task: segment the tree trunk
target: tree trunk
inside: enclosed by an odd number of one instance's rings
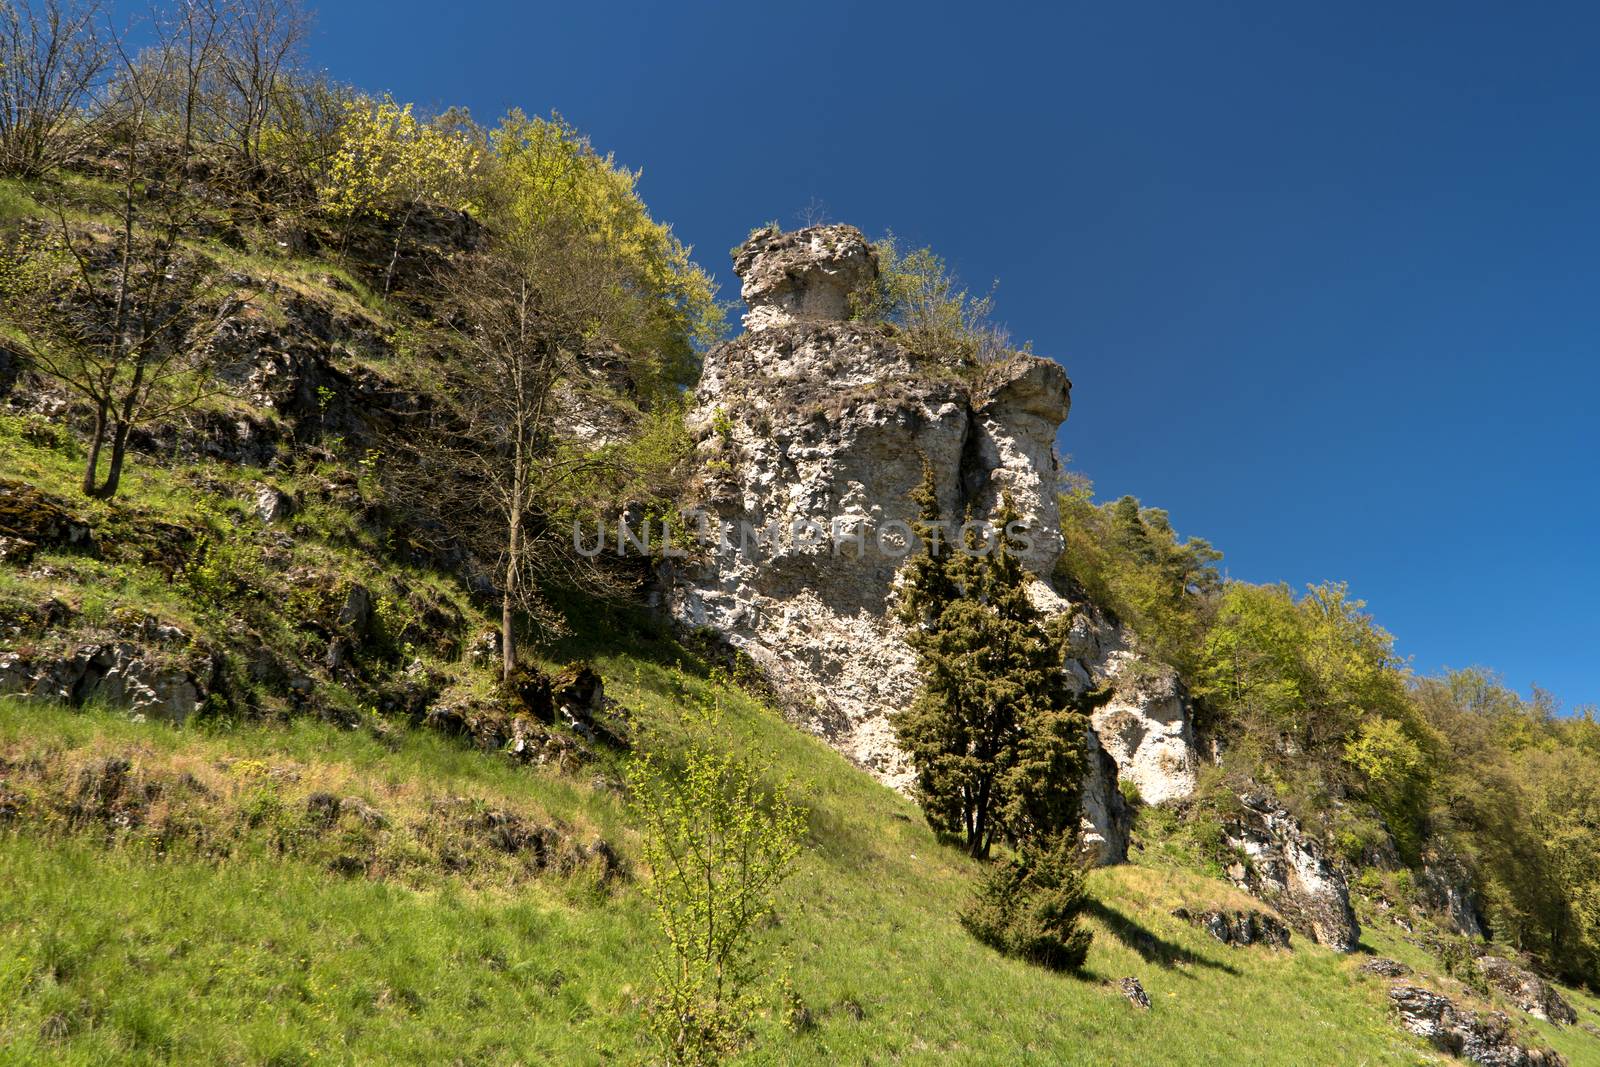
[[[95,496],[100,452],[103,445],[106,431],[107,401],[101,400],[97,407],[83,479],[82,491],[85,496]]]
[[[415,210],[415,204],[410,204],[407,209],[396,231],[391,257],[386,270],[383,293],[386,297],[390,294],[393,280],[401,250],[403,236],[409,226],[409,222]]]
[[[113,436],[112,449],[106,478],[94,495],[104,499],[110,499],[117,494],[120,484],[120,477],[125,462],[128,440],[132,428],[127,422],[119,422]]]
[[[973,824],[973,831],[969,838],[969,854],[974,858],[987,860],[989,853],[989,821],[988,812],[991,781],[985,779],[979,790]]]
[[[514,633],[514,588],[520,572],[520,509],[513,508],[508,530],[507,564],[503,580],[501,634],[503,662],[503,681],[509,682],[517,667],[517,660]]]

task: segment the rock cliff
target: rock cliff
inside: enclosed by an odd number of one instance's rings
[[[709,559],[667,575],[671,611],[686,624],[713,628],[755,661],[789,697],[796,719],[895,789],[909,786],[912,770],[895,743],[889,716],[912,701],[918,685],[916,662],[892,609],[897,576],[909,549],[909,523],[917,514],[911,496],[928,464],[944,515],[990,517],[1004,496],[1019,513],[1030,543],[1019,553],[1034,578],[1029,594],[1047,615],[1069,617],[1063,667],[1083,687],[1114,680],[1119,697],[1097,720],[1085,806],[1087,845],[1102,863],[1125,856],[1129,813],[1116,785],[1119,764],[1129,769],[1142,797],[1156,802],[1190,793],[1196,766],[1187,706],[1174,679],[1150,683],[1160,672],[1140,672],[1128,638],[1087,606],[1068,603],[1049,581],[1061,549],[1055,437],[1069,410],[1071,384],[1059,363],[1020,352],[995,365],[959,370],[917,359],[900,343],[893,327],[849,319],[850,294],[876,277],[877,253],[856,228],[830,224],[789,233],[761,230],[734,253],[747,311],[744,334],[709,351],[690,417],[705,475],[703,535],[711,531]]]

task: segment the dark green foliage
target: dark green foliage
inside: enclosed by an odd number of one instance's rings
[[[1207,542],[1193,537],[1180,542],[1164,509],[1142,507],[1132,495],[1098,507],[1092,501],[1090,486],[1086,485],[1060,498],[1064,550],[1057,567],[1057,578],[1082,589],[1096,603],[1134,627],[1155,657],[1188,672],[1196,665],[1213,605],[1223,584],[1215,565],[1223,556]]]
[[[1040,617],[1026,596],[1026,572],[1001,538],[996,551],[981,555],[936,548],[930,535],[938,514],[929,476],[918,499],[923,518],[918,531],[924,548],[908,565],[902,616],[910,626],[909,642],[918,654],[925,684],[915,704],[895,718],[896,735],[916,766],[918,793],[927,819],[937,830],[960,836],[971,856],[986,857],[997,838],[1013,843],[1048,840],[1077,826],[1089,702],[1072,694],[1060,669],[1059,654],[1040,626]],[[1001,530],[1016,517],[1007,506],[995,522]]]
[[[1056,970],[1074,970],[1082,966],[1092,940],[1092,932],[1078,924],[1081,915],[1088,903],[1083,875],[1069,836],[1061,836],[1051,848],[1025,851],[988,869],[976,889],[973,904],[960,915],[960,922],[976,939],[1006,954]]]

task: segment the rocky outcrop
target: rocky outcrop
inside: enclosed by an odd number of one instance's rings
[[[22,481],[0,478],[0,538],[27,546],[29,551],[41,548],[77,548],[93,550],[94,545],[93,534],[88,524],[75,517],[65,502],[53,497]],[[13,548],[14,560],[21,562],[26,553]]]
[[[1392,979],[1406,977],[1412,974],[1412,968],[1398,961],[1383,957],[1376,957],[1362,964],[1359,969],[1362,973]]]
[[[1257,910],[1241,909],[1222,910],[1218,909],[1197,910],[1181,907],[1171,912],[1174,916],[1204,930],[1221,943],[1236,947],[1263,945],[1286,949],[1290,947],[1291,936],[1289,928],[1275,916]]]
[[[103,643],[83,644],[62,653],[29,652],[0,652],[0,694],[22,696],[74,705],[94,701],[151,718],[182,724],[196,713],[204,702],[214,665],[205,653],[179,654],[159,646],[112,639]],[[187,639],[176,628],[162,627],[156,638],[174,647]]]
[[[772,226],[755,232],[735,253],[734,271],[742,280],[741,295],[749,307],[743,322],[752,331],[804,321],[838,321],[850,317],[850,297],[877,278],[878,255],[854,226],[822,224],[787,234]]]
[[[1474,964],[1491,986],[1507,996],[1518,1008],[1537,1018],[1560,1025],[1571,1025],[1577,1021],[1577,1015],[1571,1004],[1547,982],[1523,966],[1502,957],[1487,955],[1475,958]]]
[[[1084,857],[1095,865],[1107,865],[1121,862],[1127,857],[1133,821],[1133,813],[1118,787],[1118,766],[1101,746],[1097,735],[1091,730],[1087,745],[1087,764],[1082,801],[1083,813],[1081,841]]]
[[[1454,931],[1470,938],[1485,939],[1487,933],[1473,888],[1472,877],[1465,863],[1456,856],[1434,852],[1424,856],[1419,888],[1423,899]]]
[[[1223,822],[1224,843],[1241,857],[1227,867],[1227,876],[1237,885],[1268,902],[1297,928],[1317,942],[1341,952],[1355,951],[1361,934],[1350,902],[1347,882],[1315,837],[1307,833],[1290,813],[1262,795],[1242,795],[1237,813]]]
[[[1191,709],[1175,670],[1143,660],[1130,650],[1120,649],[1107,654],[1103,674],[1115,688],[1111,701],[1094,712],[1093,725],[1102,745],[1116,762],[1120,781],[1133,784],[1143,802],[1153,804],[1189,797],[1195,789],[1199,762],[1193,734]]]
[[[912,496],[929,466],[943,514],[987,518],[1005,498],[1019,514],[1027,536],[1019,555],[1034,578],[1029,595],[1050,616],[1074,609],[1049,582],[1061,550],[1054,441],[1070,405],[1070,383],[1059,364],[1027,354],[965,372],[927,365],[901,345],[893,328],[850,319],[850,296],[875,278],[877,254],[854,227],[834,225],[783,233],[762,229],[734,253],[748,311],[744,335],[709,350],[689,418],[703,472],[703,557],[665,571],[663,585],[672,615],[691,627],[709,627],[756,663],[785,696],[792,717],[893,788],[908,789],[914,776],[894,737],[889,716],[913,701],[919,682],[916,661],[892,609],[898,573],[911,549]],[[1124,857],[1129,813],[1117,787],[1123,750],[1133,755],[1141,795],[1158,801],[1192,789],[1193,763],[1179,749],[1190,743],[1187,709],[1158,686],[1148,698],[1130,688],[1121,706],[1139,725],[1091,752],[1086,801],[1087,849],[1104,863]],[[1125,639],[1078,634],[1087,652],[1064,650],[1064,668],[1085,688],[1106,676],[1105,652],[1128,647]]]
[[[1428,1041],[1438,1050],[1487,1067],[1565,1067],[1566,1059],[1551,1049],[1528,1045],[1514,1030],[1508,1017],[1498,1012],[1477,1012],[1440,993],[1413,985],[1397,984],[1390,989],[1390,998],[1406,1030]]]

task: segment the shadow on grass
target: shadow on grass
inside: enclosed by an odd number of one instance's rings
[[[1129,916],[1100,901],[1091,901],[1087,910],[1103,922],[1117,939],[1137,953],[1146,961],[1168,968],[1178,965],[1192,965],[1217,970],[1232,975],[1240,973],[1234,966],[1208,959],[1161,937]]]

